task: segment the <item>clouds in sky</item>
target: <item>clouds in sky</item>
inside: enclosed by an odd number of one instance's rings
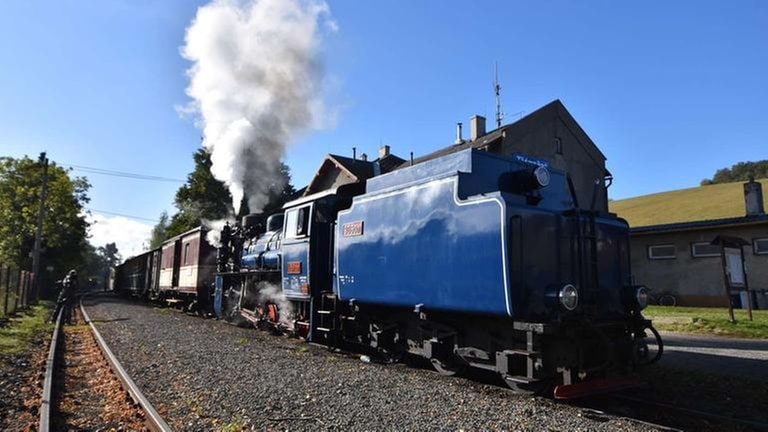
[[[108,216],[100,214],[93,214],[86,217],[91,226],[89,231],[90,235],[89,242],[96,247],[103,246],[107,243],[115,242],[122,257],[125,258],[136,255],[148,249],[149,240],[153,226],[151,224],[139,222],[135,220],[120,216]]]

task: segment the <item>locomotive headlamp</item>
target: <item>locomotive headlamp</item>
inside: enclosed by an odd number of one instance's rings
[[[562,306],[567,310],[571,311],[575,309],[578,305],[578,291],[572,284],[568,284],[562,287],[558,295],[559,300]]]
[[[642,310],[646,308],[648,304],[649,296],[649,291],[646,287],[642,286],[637,288],[636,293],[636,298],[638,306]]]
[[[543,166],[539,166],[541,167],[536,168],[533,173],[537,183],[539,187],[545,187],[549,185],[550,181],[550,173],[548,169]]]

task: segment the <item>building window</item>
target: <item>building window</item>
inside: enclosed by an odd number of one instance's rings
[[[691,243],[691,253],[694,258],[713,257],[721,257],[721,250],[720,246],[711,244],[707,242],[697,242],[695,243]]]
[[[676,250],[674,245],[654,245],[648,246],[648,258],[652,260],[671,259],[676,259]]]
[[[753,240],[753,245],[755,255],[768,255],[768,238],[758,238]]]
[[[562,155],[563,153],[562,139],[559,137],[555,137],[555,139],[556,153]]]

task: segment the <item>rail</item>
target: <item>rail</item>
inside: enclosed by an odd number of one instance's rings
[[[48,432],[50,429],[50,416],[52,400],[52,391],[54,375],[55,361],[56,354],[58,347],[58,341],[61,330],[61,325],[63,309],[60,309],[57,316],[48,356],[46,362],[43,389],[43,393],[41,401],[39,427],[39,432]]]
[[[96,327],[90,319],[81,301],[80,308],[84,320],[90,327],[103,354],[122,383],[124,387],[131,397],[142,409],[146,414],[146,418],[151,429],[162,432],[168,432],[173,431],[141,392],[138,387],[109,348]]]
[[[90,319],[81,302],[80,309],[84,320],[88,324],[97,343],[104,357],[110,364],[111,368],[135,403],[144,411],[146,420],[150,429],[161,432],[168,432],[173,431],[142,393],[109,348],[99,332]],[[39,432],[49,432],[51,428],[51,414],[53,402],[53,384],[55,377],[56,359],[62,327],[63,307],[58,313],[45,369],[45,373],[40,410],[39,427]]]

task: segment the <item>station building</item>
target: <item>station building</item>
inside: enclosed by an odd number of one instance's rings
[[[688,189],[667,192],[610,202],[610,209],[630,223],[632,267],[636,284],[646,285],[656,294],[674,294],[680,306],[698,306],[727,307],[729,298],[736,307],[746,307],[746,292],[730,296],[726,294],[724,264],[719,246],[711,244],[719,235],[745,240],[743,249],[747,283],[751,292],[753,308],[768,309],[768,216],[765,212],[765,199],[761,190],[768,185],[768,178],[756,181],[709,185]]]

